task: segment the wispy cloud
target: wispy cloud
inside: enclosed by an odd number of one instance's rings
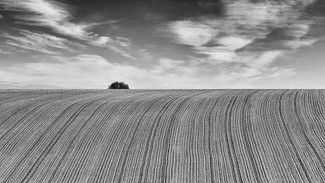
[[[2,0],[0,4],[2,6],[9,10],[18,11],[25,13],[24,15],[16,15],[15,17],[21,20],[25,20],[27,24],[33,24],[48,27],[58,32],[59,33],[79,38],[84,39],[88,36],[88,33],[83,29],[87,27],[86,25],[76,24],[69,21],[72,17],[69,11],[70,7],[63,3],[59,3],[55,1],[39,0],[27,0],[23,1],[9,0]]]
[[[9,54],[14,54],[12,52],[6,51],[5,51],[0,48],[0,54],[8,55]]]
[[[285,51],[277,50],[270,50],[272,51],[258,52],[255,53],[251,52],[245,52],[238,54],[236,58],[237,62],[241,62],[252,68],[266,70],[264,69],[268,69],[268,66],[278,58],[281,56],[286,54],[286,52]]]
[[[108,37],[99,35],[89,31],[93,27],[98,25],[115,23],[119,21],[115,20],[97,23],[75,23],[70,20],[74,17],[70,12],[71,12],[73,8],[64,3],[56,2],[58,1],[40,0],[26,0],[22,1],[10,0],[0,0],[0,5],[9,10],[16,11],[24,12],[24,15],[16,15],[15,18],[19,19],[20,23],[39,26],[47,27],[58,33],[63,35],[70,36],[77,39],[86,41],[92,45],[103,47],[110,49],[129,58],[132,57],[124,51],[123,48],[126,45],[118,38],[113,41],[113,38]]]
[[[159,60],[158,65],[145,69],[130,65],[113,63],[97,55],[80,55],[73,57],[49,56],[38,59],[40,60],[45,59],[49,62],[27,63],[0,68],[0,81],[5,83],[12,82],[22,85],[42,85],[45,83],[50,86],[55,86],[65,88],[106,88],[112,81],[125,81],[133,88],[153,88],[157,89],[161,88],[165,89],[176,88],[186,89],[187,88],[197,89],[208,88],[246,88],[253,87],[252,82],[266,77],[270,78],[287,77],[294,73],[294,70],[289,68],[274,68],[267,71],[248,67],[223,67],[219,66],[213,67],[207,67],[203,65],[191,65],[189,61],[175,60],[164,58]]]
[[[3,37],[7,38],[6,44],[24,49],[31,50],[47,54],[59,54],[61,53],[57,51],[60,50],[75,51],[68,46],[69,45],[76,45],[70,41],[66,40],[68,39],[61,38],[47,34],[41,33],[37,33],[24,30],[20,31],[20,36],[14,36],[7,34],[6,33]]]
[[[291,40],[283,41],[281,42],[283,46],[291,49],[297,49],[301,47],[307,46],[311,46],[312,45],[316,42],[320,40],[316,39],[302,39],[298,38],[300,39]]]
[[[265,74],[267,70],[271,70],[270,64],[291,51],[285,50],[272,49],[268,48],[250,51],[244,48],[254,44],[255,40],[265,39],[274,30],[282,28],[289,39],[279,41],[282,47],[287,49],[294,50],[304,46],[312,45],[318,39],[303,38],[308,34],[312,21],[301,20],[301,17],[304,7],[316,1],[314,0],[308,0],[279,2],[269,1],[254,3],[245,0],[243,1],[233,1],[226,3],[226,12],[224,16],[214,17],[216,16],[210,16],[174,21],[167,23],[165,29],[162,31],[176,43],[190,46],[194,53],[205,56],[205,62],[216,65],[222,63],[236,65],[240,67],[244,66],[259,70]]]
[[[217,35],[218,31],[207,25],[205,25],[199,22],[195,22],[187,20],[188,21],[178,21],[172,22],[168,24],[168,30],[172,32],[174,37],[173,37],[175,42],[177,43],[194,46],[198,46],[203,45],[210,41],[211,40]]]

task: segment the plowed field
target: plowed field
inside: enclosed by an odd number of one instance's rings
[[[149,183],[259,183],[268,182],[321,183],[325,182],[325,90],[169,90],[163,91],[152,90],[0,90],[0,183],[41,183],[45,182],[68,183],[138,182]]]

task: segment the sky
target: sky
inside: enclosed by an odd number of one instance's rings
[[[312,89],[325,88],[325,1],[320,0],[154,0],[16,0],[0,0],[0,89],[105,89],[113,82],[118,81],[127,83],[131,89],[269,89],[292,88]]]

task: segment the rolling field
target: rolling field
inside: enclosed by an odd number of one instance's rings
[[[39,183],[43,182],[74,183],[132,182],[155,183],[262,183],[266,182],[321,183],[325,182],[325,90],[169,90],[163,91],[153,90],[0,90],[0,183]]]

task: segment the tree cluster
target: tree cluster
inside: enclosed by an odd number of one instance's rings
[[[117,81],[113,83],[109,86],[108,90],[109,89],[129,89],[129,88],[128,84],[123,83],[125,82],[119,82]]]

